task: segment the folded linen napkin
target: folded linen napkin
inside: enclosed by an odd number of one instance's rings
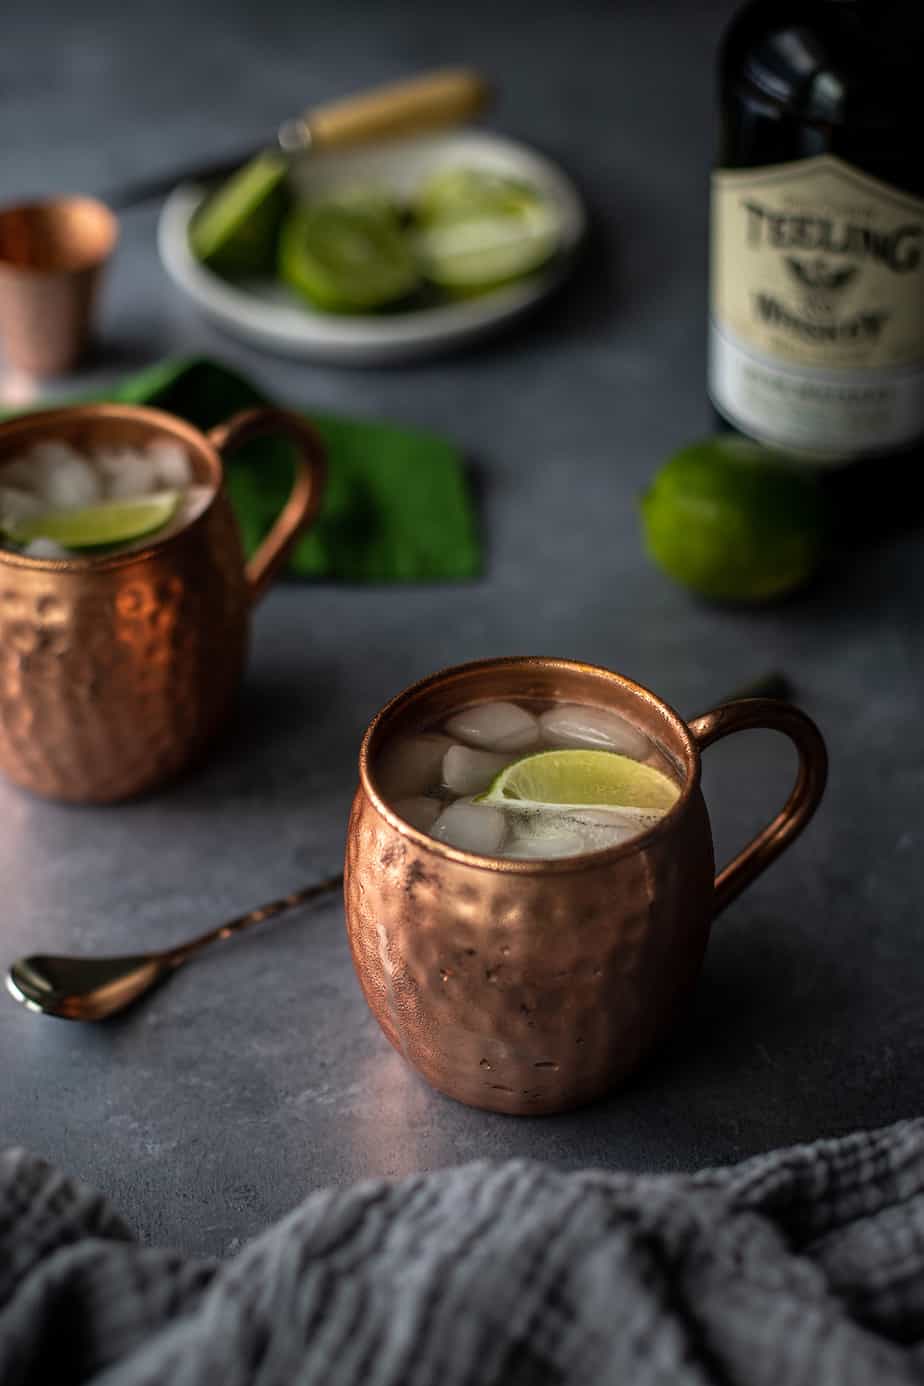
[[[300,540],[293,554],[289,571],[303,577],[324,577],[350,582],[412,582],[458,580],[477,576],[482,565],[473,510],[460,453],[447,441],[428,433],[387,424],[346,418],[304,409],[318,428],[328,449],[329,481],[321,514],[313,529]],[[206,430],[239,410],[271,402],[248,381],[222,364],[202,358],[164,361],[133,376],[105,394],[104,398],[165,409]],[[228,463],[228,485],[248,555],[254,551],[284,504],[291,482],[292,448],[284,441],[260,440],[242,449]]]
[[[736,1167],[689,1176],[632,1177],[593,1171],[563,1174],[532,1162],[478,1163],[394,1182],[380,1180],[317,1194],[226,1263],[207,1262],[139,1246],[102,1198],[23,1152],[0,1156],[0,1382],[12,1386],[311,1386],[749,1386],[907,1386],[924,1381],[924,1120],[760,1156]]]

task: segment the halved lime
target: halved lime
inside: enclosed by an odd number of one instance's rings
[[[404,214],[402,203],[392,188],[381,183],[372,181],[355,181],[342,183],[330,189],[323,198],[323,203],[361,209],[371,215],[392,221],[394,225],[399,225]]]
[[[279,270],[282,279],[316,306],[331,312],[358,313],[378,310],[408,296],[418,285],[419,276],[412,252],[394,214],[382,205],[332,201],[298,207],[285,220],[280,237]]]
[[[533,185],[495,171],[462,167],[440,170],[427,179],[418,190],[413,209],[418,227],[414,244],[425,278],[452,293],[466,295],[486,291],[535,271],[554,254],[559,245],[561,229],[557,214]]]
[[[531,184],[495,171],[482,168],[451,167],[437,170],[418,187],[413,205],[414,214],[422,224],[441,222],[484,216],[517,216],[542,202],[541,196]]]
[[[650,766],[613,752],[576,749],[544,751],[521,759],[503,769],[476,802],[503,808],[529,810],[599,807],[626,808],[665,812],[672,807],[679,795],[679,789],[667,776]]]
[[[288,164],[283,156],[267,152],[248,162],[210,195],[195,216],[190,227],[190,245],[197,258],[221,274],[230,276],[272,272],[275,261],[277,236],[286,205],[285,181]]]
[[[172,490],[132,498],[108,501],[80,508],[47,511],[21,520],[8,536],[17,544],[26,544],[37,538],[48,538],[68,549],[79,549],[128,542],[160,528],[174,516],[180,499],[180,491]]]
[[[434,284],[454,292],[470,294],[490,289],[532,273],[548,261],[558,248],[560,232],[557,216],[545,205],[536,205],[510,216],[490,215],[464,218],[426,226],[415,234],[414,243],[423,274]]]

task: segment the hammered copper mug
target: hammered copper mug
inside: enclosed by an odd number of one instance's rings
[[[511,658],[466,664],[434,675],[404,691],[378,714],[365,735],[360,754],[360,779],[348,831],[345,890],[348,932],[353,959],[366,1000],[391,1044],[437,1089],[469,1105],[507,1113],[552,1113],[592,1101],[630,1075],[663,1038],[699,975],[712,920],[791,843],[813,815],[824,791],[827,760],[823,740],[811,720],[792,706],[764,699],[734,701],[687,723],[654,693],[609,670],[557,659]],[[655,742],[673,768],[681,792],[675,806],[654,827],[623,845],[576,857],[544,861],[498,859],[473,855],[437,841],[403,821],[384,800],[375,781],[378,754],[395,737],[438,722],[465,703],[538,697],[593,705],[620,713]],[[748,728],[771,728],[789,736],[800,756],[797,782],[784,808],[715,879],[711,829],[700,785],[700,752],[715,741]]]
[[[190,523],[129,551],[96,557],[38,558],[0,548],[0,768],[13,781],[37,794],[73,802],[112,802],[147,791],[178,773],[199,756],[226,720],[245,665],[250,611],[281,567],[297,538],[318,512],[325,479],[324,449],[314,428],[298,416],[269,408],[243,412],[205,434],[171,414],[140,406],[97,404],[35,413],[0,425],[0,462],[25,454],[36,442],[59,438],[83,453],[98,448],[138,447],[163,437],[184,446],[196,481],[212,489],[207,505]],[[223,458],[245,442],[263,435],[288,438],[298,450],[292,491],[270,534],[246,565],[236,521],[223,484]]]

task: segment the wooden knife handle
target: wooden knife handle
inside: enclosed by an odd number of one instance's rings
[[[388,85],[306,112],[302,118],[314,149],[342,148],[378,140],[414,134],[465,122],[480,113],[487,104],[490,94],[488,84],[474,71],[459,69],[438,71],[421,77]]]

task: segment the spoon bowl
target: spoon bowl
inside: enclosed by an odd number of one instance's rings
[[[11,995],[31,1010],[70,1019],[101,1020],[126,1007],[165,976],[172,969],[166,960],[148,955],[100,958],[96,959],[42,955],[33,955],[15,961],[7,974],[6,985]]]
[[[170,973],[206,947],[336,889],[342,884],[342,874],[338,874],[252,910],[186,943],[167,950],[143,954],[96,958],[49,955],[32,955],[18,959],[10,967],[6,977],[7,991],[31,1011],[77,1021],[99,1021],[125,1009],[160,982]]]

